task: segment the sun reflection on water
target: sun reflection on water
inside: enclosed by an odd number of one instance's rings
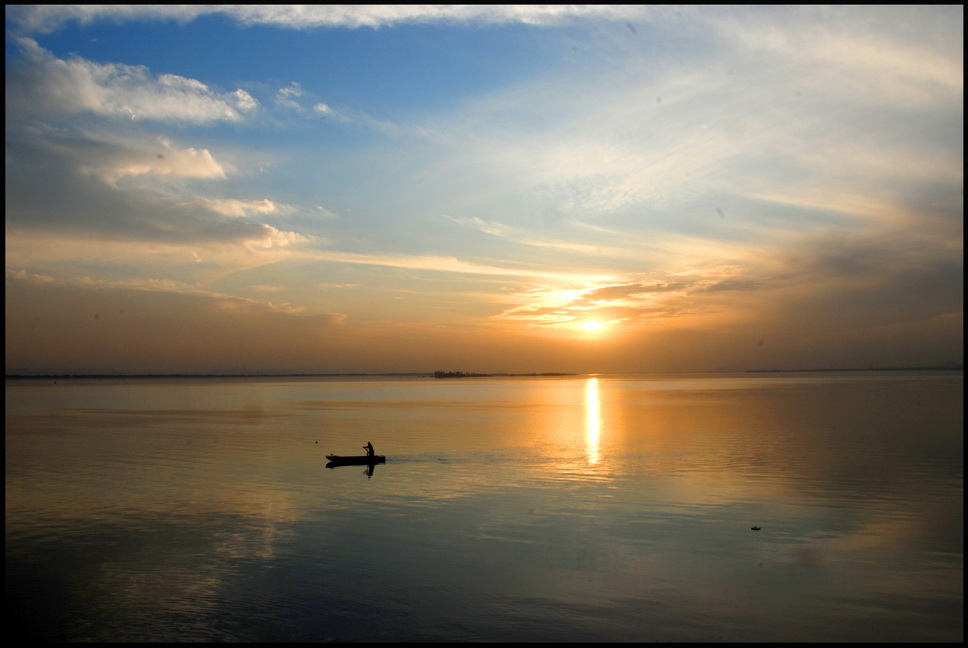
[[[589,463],[596,464],[600,461],[600,446],[601,424],[599,390],[597,377],[587,379],[585,387],[585,451]]]

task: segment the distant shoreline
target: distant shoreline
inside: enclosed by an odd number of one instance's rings
[[[254,378],[342,378],[365,377],[419,377],[445,379],[455,378],[506,377],[561,377],[585,375],[581,373],[545,372],[539,373],[497,373],[451,372],[437,371],[435,372],[347,373],[296,373],[278,374],[262,373],[240,374],[188,374],[184,373],[164,374],[5,374],[5,380],[84,379],[231,379]],[[646,374],[665,375],[675,375],[683,373],[715,375],[725,373],[835,373],[858,372],[913,371],[942,371],[963,372],[963,365],[946,365],[911,367],[826,368],[818,369],[755,369],[728,371],[690,372],[641,372]],[[623,374],[636,372],[618,372]]]
[[[397,373],[297,373],[273,374],[267,373],[227,374],[187,374],[183,373],[163,374],[6,374],[5,379],[151,379],[164,378],[187,379],[220,378],[305,378],[338,377],[429,377],[433,374],[429,372],[399,372]]]
[[[442,377],[447,378],[470,377],[543,377],[583,375],[584,374],[551,372],[539,373],[481,373],[459,372],[395,372],[391,373],[295,373],[278,374],[262,373],[240,374],[185,374],[181,373],[169,374],[7,374],[4,378],[9,380],[56,379],[156,379],[160,378],[173,379],[236,378],[317,378],[328,377],[332,378],[347,377],[424,377],[429,378]],[[438,373],[448,374],[442,376],[434,375]]]
[[[854,372],[877,371],[963,371],[963,365],[953,365],[924,366],[912,367],[884,367],[850,368],[841,369],[833,368],[809,369],[757,369],[745,370],[740,373],[793,373],[816,372]]]

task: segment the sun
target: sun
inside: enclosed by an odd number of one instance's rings
[[[599,321],[590,320],[579,325],[579,329],[580,328],[588,332],[597,332],[601,330],[605,327],[605,324]]]

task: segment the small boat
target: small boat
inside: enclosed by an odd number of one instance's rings
[[[326,455],[327,460],[334,465],[367,465],[381,463],[385,463],[387,457],[378,455],[369,456],[365,455],[361,456],[348,456]]]

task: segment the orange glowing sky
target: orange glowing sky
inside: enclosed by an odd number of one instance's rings
[[[963,7],[936,7],[342,6],[136,7],[26,6],[6,7],[6,373],[412,372],[438,369],[493,372],[611,372],[920,366],[963,360]]]

